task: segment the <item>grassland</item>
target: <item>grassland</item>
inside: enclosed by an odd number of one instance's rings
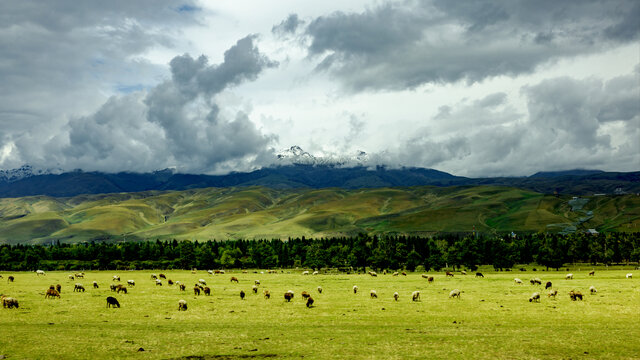
[[[407,276],[339,274],[301,275],[301,270],[273,274],[228,272],[223,275],[209,275],[205,272],[169,271],[166,277],[188,284],[188,290],[202,277],[212,289],[212,296],[196,296],[190,291],[182,293],[174,286],[155,286],[148,271],[119,272],[123,282],[132,278],[137,284],[126,294],[114,295],[109,289],[113,272],[88,272],[84,279],[68,280],[68,273],[52,272],[38,278],[35,273],[1,273],[0,292],[19,298],[20,309],[0,309],[0,354],[9,359],[221,359],[244,358],[367,359],[637,359],[640,352],[640,280],[624,278],[629,269],[604,270],[597,267],[595,277],[587,276],[588,268],[572,268],[575,280],[564,280],[565,271],[492,272],[481,268],[486,278],[476,278],[471,275],[446,278],[443,273],[430,273],[436,280],[430,285],[416,272]],[[515,285],[514,276],[527,281],[534,276],[552,282],[560,294],[556,300],[543,297],[540,303],[529,303],[528,299],[534,291],[545,292],[542,286]],[[62,284],[62,298],[44,300],[44,293],[50,284]],[[250,291],[255,279],[261,281],[260,290],[269,289],[274,296],[268,300]],[[299,294],[304,290],[311,292],[316,302],[312,308],[306,308]],[[572,289],[580,290],[586,295],[584,301],[570,302],[567,292]],[[106,308],[105,297],[115,295],[122,305],[120,309]],[[284,302],[282,294],[290,288],[297,294],[291,303]],[[190,308],[185,313],[177,310],[178,299],[186,299]],[[88,290],[83,293],[72,293],[74,282],[82,282]],[[455,288],[463,291],[460,299],[448,299],[448,292]],[[410,293],[421,290],[421,302],[411,302]],[[594,296],[586,294],[591,284],[599,290]],[[380,297],[372,300],[367,293],[374,288]],[[238,284],[228,282],[231,275],[241,279]],[[400,292],[400,300],[395,303],[391,294]],[[247,292],[247,298],[240,301],[239,290]],[[101,284],[99,289],[90,288],[92,280]],[[15,283],[6,283],[8,275],[15,276]],[[352,285],[359,285],[360,293],[353,294]],[[322,295],[314,289],[323,286]]]
[[[89,241],[97,239],[187,239],[191,240],[277,238],[297,237],[350,236],[363,232],[371,234],[392,233],[422,235],[437,232],[465,232],[475,228],[480,231],[551,231],[577,225],[578,229],[594,228],[604,231],[640,231],[640,197],[634,195],[589,197],[583,212],[574,212],[569,204],[570,196],[556,197],[519,189],[490,186],[473,187],[415,187],[347,190],[341,189],[302,189],[276,190],[262,187],[214,188],[166,192],[151,192],[77,196],[70,198],[33,197],[0,199],[0,243],[42,243],[58,240],[65,242]],[[579,223],[587,211],[592,214],[588,221]]]

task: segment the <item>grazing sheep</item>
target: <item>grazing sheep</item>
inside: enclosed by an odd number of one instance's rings
[[[184,291],[186,290],[186,286],[183,284],[179,284],[179,289],[180,291]]]
[[[206,281],[203,279],[199,279],[199,283],[205,286],[207,285]]]
[[[552,283],[551,281],[547,281],[545,285],[545,290],[552,287]]]
[[[420,301],[420,292],[418,291],[414,291],[412,294],[412,301]]]
[[[484,275],[480,272],[476,272],[475,277],[477,278],[479,277],[484,278]]]
[[[514,278],[514,282],[517,284],[521,284],[523,283],[521,279],[517,278]]]
[[[75,276],[77,278],[84,278],[84,273],[76,273]]]
[[[79,283],[76,283],[74,287],[74,292],[81,292],[79,291],[85,292],[85,289],[83,285]]]
[[[203,291],[205,296],[210,296],[211,294],[211,289],[208,287],[204,287]]]
[[[93,284],[93,288],[95,289],[99,288],[99,286],[97,282],[95,281],[93,281],[92,284]]]
[[[593,295],[597,293],[597,291],[595,287],[594,286],[590,286],[589,289],[591,295]]]
[[[256,285],[253,285],[252,288],[253,293],[256,294],[257,294],[258,288]]]
[[[550,290],[548,294],[548,297],[553,297],[555,300],[555,298],[557,295],[558,291],[556,290]]]
[[[259,280],[255,280],[254,283],[256,285],[260,285],[260,281]]]
[[[310,296],[310,294],[306,291],[302,291],[301,294],[302,298],[305,299],[309,298]]]
[[[452,298],[457,297],[459,300],[460,298],[460,294],[461,294],[460,290],[456,289],[455,289],[451,291],[449,295],[449,298]]]
[[[573,275],[574,274],[570,273],[566,275],[565,278],[567,280],[573,279]]]
[[[377,297],[377,292],[375,290],[371,290],[370,293],[370,297],[373,298],[377,298],[378,296]]]
[[[263,295],[265,299],[270,299],[270,291],[265,289],[264,291],[263,289]]]
[[[116,298],[111,296],[110,296],[106,298],[107,306],[107,308],[110,308],[111,306],[115,307],[120,308],[120,304]]]
[[[42,276],[46,275],[44,271],[42,270],[36,270],[36,274],[37,276],[44,275]]]
[[[403,271],[401,274],[404,276],[407,276],[407,273]]]
[[[319,273],[319,271],[315,271],[311,274],[316,275],[320,274]]]
[[[466,271],[462,270],[464,271],[461,271],[461,275],[467,275]]]
[[[357,294],[358,288],[355,284],[353,287],[353,293],[356,294]]]
[[[179,300],[178,305],[179,303],[178,310],[179,311],[187,311],[187,304],[186,300]]]
[[[8,282],[14,282],[14,276],[8,276]]]
[[[302,275],[309,275],[309,271],[306,271],[306,270],[302,272]]]
[[[156,285],[157,286],[162,286],[162,280],[160,279],[156,279],[155,283]]]
[[[539,278],[535,278],[530,280],[531,285],[541,285],[542,283],[542,282]]]
[[[163,279],[167,279],[166,278],[165,274],[160,273],[159,276],[159,278]]]
[[[421,277],[427,279],[428,279],[429,276],[425,274],[421,274]]]
[[[127,280],[127,284],[130,286],[135,286],[135,281],[133,280]]]
[[[395,272],[391,275],[393,276],[397,276],[400,274],[397,272]]]
[[[588,275],[590,276],[594,276],[595,274],[595,270],[593,270],[589,272]]]
[[[395,301],[398,301],[399,297],[399,296],[398,292],[394,292],[393,297]]]
[[[194,295],[198,296],[199,294],[200,296],[200,291],[201,293],[200,287],[196,286],[195,285],[193,289],[194,291]]]
[[[154,273],[153,272],[150,276],[150,277],[152,280],[156,280],[158,278],[156,274]]]
[[[434,278],[433,276],[429,276],[427,279],[428,283],[433,283],[434,279]]]
[[[240,282],[237,280],[239,279],[235,277],[231,277],[230,280],[230,282],[234,282],[236,283]]]
[[[3,296],[2,299],[3,308],[10,308],[8,309],[15,308],[19,308],[19,304],[17,299],[12,297],[7,297]]]
[[[569,292],[570,299],[573,301],[579,300],[583,300],[583,294],[582,296],[581,292],[572,290],[572,291]]]
[[[626,278],[628,279],[632,279],[633,274],[632,273],[628,273],[627,275],[626,273]]]
[[[174,282],[172,279],[168,279],[167,283],[169,283],[167,284],[171,286],[175,283]]]
[[[245,293],[242,289],[240,292],[240,296],[241,300],[244,300],[245,296]]]
[[[45,299],[55,297],[60,298],[60,293],[56,290],[55,289],[53,285],[46,291],[45,298]]]
[[[449,277],[454,277],[454,274],[451,272],[450,271],[446,271],[446,276]]]
[[[308,297],[306,303],[306,307],[308,308],[312,307],[313,303],[314,303],[314,299],[312,297]]]
[[[114,275],[113,278],[114,281],[120,281],[120,277],[118,275]]]
[[[115,292],[117,288],[118,287],[114,284],[111,284],[110,286],[110,290],[113,292]]]
[[[71,280],[75,280],[75,279],[74,275],[68,275],[68,279]]]
[[[538,292],[534,292],[530,298],[529,297],[529,302],[540,302],[540,294]]]
[[[60,294],[61,290],[61,285],[59,284],[56,285],[56,289]]]
[[[323,290],[323,288],[319,286],[317,288],[318,293],[320,293],[321,294]]]
[[[284,295],[285,300],[288,302],[289,302],[293,299],[294,295],[293,291],[289,290]]]
[[[126,286],[119,285],[117,288],[117,293],[124,292],[124,294],[127,294],[127,290],[128,291]]]
[[[373,271],[369,271],[369,275],[373,277],[377,277],[377,273]]]
[[[210,275],[213,275],[214,274],[213,270],[209,270],[206,272]]]

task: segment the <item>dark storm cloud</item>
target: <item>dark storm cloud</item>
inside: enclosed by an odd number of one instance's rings
[[[152,170],[175,165],[179,170],[194,172],[215,172],[225,168],[231,162],[235,169],[251,166],[259,158],[264,157],[273,138],[262,134],[242,111],[224,117],[215,99],[215,95],[232,86],[255,79],[262,70],[277,65],[258,51],[253,42],[255,36],[246,36],[226,51],[222,64],[209,65],[207,57],[203,56],[196,59],[187,54],[175,57],[170,63],[172,77],[148,91],[146,95],[135,93],[125,96],[113,97],[94,114],[69,121],[69,144],[61,150],[66,161],[82,168],[106,170],[115,168],[129,170]]]
[[[405,1],[398,3],[389,3],[358,13],[334,13],[314,19],[305,29],[309,40],[308,51],[311,56],[321,59],[317,69],[328,70],[352,90],[375,89],[398,89],[413,88],[426,83],[455,82],[461,80],[476,82],[492,76],[530,73],[539,65],[561,58],[597,52],[622,43],[637,41],[640,33],[637,19],[638,3],[630,0],[621,0],[612,2],[594,1]]]

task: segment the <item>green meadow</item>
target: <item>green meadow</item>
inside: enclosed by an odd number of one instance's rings
[[[560,231],[566,228],[582,230],[593,228],[603,231],[633,232],[640,230],[640,197],[635,195],[586,197],[583,209],[575,212],[570,203],[571,195],[556,197],[519,189],[493,186],[461,187],[421,187],[346,190],[342,189],[294,189],[278,190],[261,187],[211,188],[181,191],[86,195],[69,198],[55,198],[42,196],[0,199],[0,243],[47,243],[57,240],[68,243],[97,240],[186,239],[190,240],[257,239],[285,239],[289,237],[308,237],[354,236],[359,233],[378,234],[406,234],[423,235],[441,232],[468,232],[475,228],[480,232],[541,231]]]
[[[88,271],[83,279],[70,280],[67,272],[49,272],[44,276],[28,273],[1,273],[0,292],[19,299],[20,309],[0,309],[0,356],[9,359],[227,359],[235,358],[388,359],[637,359],[640,355],[640,271],[596,267],[594,276],[588,276],[589,267],[571,267],[575,279],[565,280],[566,271],[526,271],[496,272],[481,268],[484,278],[456,273],[451,279],[441,272],[429,272],[436,279],[430,284],[416,272],[406,276],[324,273],[317,275],[302,275],[302,270],[286,270],[271,274],[255,271],[210,275],[205,271],[154,271],[187,285],[187,292],[182,292],[174,285],[156,286],[149,271]],[[113,275],[119,275],[123,283],[130,279],[137,283],[125,294],[115,294],[109,290]],[[551,282],[559,294],[556,299],[548,298],[543,286],[530,285],[528,280],[535,277]],[[194,295],[193,286],[201,277],[212,290],[212,296]],[[52,284],[62,284],[61,299],[44,299],[45,290]],[[308,290],[316,302],[308,309],[299,294]],[[576,289],[584,294],[584,301],[570,301],[568,291]],[[106,308],[106,296],[116,296],[121,308]],[[284,302],[283,293],[291,289],[296,293],[292,302]],[[527,300],[536,291],[543,295],[539,304]],[[451,289],[462,290],[461,299],[449,299]],[[83,283],[87,292],[72,292],[75,282]],[[180,298],[188,302],[188,311],[177,311]],[[421,292],[421,301],[412,302],[411,293],[416,290]],[[254,280],[260,280],[258,294],[252,294]],[[272,297],[267,300],[261,295],[264,289],[270,290]],[[597,294],[589,294],[589,286],[596,286]],[[370,298],[369,290],[376,290],[378,298]],[[524,285],[515,284],[514,277],[522,278]],[[230,283],[230,276],[237,276],[239,283]],[[246,299],[240,300],[240,290],[246,291]],[[398,302],[393,299],[393,292],[401,294]],[[12,284],[6,280],[10,274],[16,278]],[[99,284],[98,290],[91,287],[94,280]],[[360,288],[356,295],[352,290],[354,284]],[[635,271],[635,279],[624,278]],[[319,285],[324,289],[321,294],[316,290]]]

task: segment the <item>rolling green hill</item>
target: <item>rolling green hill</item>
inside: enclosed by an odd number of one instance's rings
[[[585,197],[577,208],[570,196],[556,197],[514,188],[489,186],[467,187],[421,187],[362,189],[295,189],[279,190],[261,187],[213,188],[163,192],[156,191],[98,195],[82,195],[69,198],[54,198],[43,196],[0,199],[0,243],[43,243],[54,240],[73,242],[112,239],[116,240],[163,239],[185,239],[274,238],[354,235],[360,232],[375,233],[394,233],[424,235],[435,232],[462,232],[476,229],[483,232],[504,231],[556,231],[593,228],[603,231],[640,231],[640,197],[634,195]]]

